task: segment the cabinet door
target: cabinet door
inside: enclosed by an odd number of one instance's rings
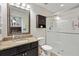
[[[38,47],[31,50],[33,51],[31,52],[33,56],[38,56]]]
[[[30,56],[38,56],[38,48],[33,48],[35,49],[32,49],[28,51],[27,50],[27,55]]]
[[[17,49],[18,53],[20,53],[28,50],[29,48],[30,50],[30,45],[28,44],[23,44],[25,45],[18,46]]]
[[[27,54],[29,56],[33,56],[30,49],[29,51],[28,49]]]
[[[9,49],[5,49],[7,50],[0,51],[0,56],[12,56],[16,54],[17,53],[16,48],[11,48]]]
[[[27,51],[23,52],[22,52],[16,55],[17,56],[28,56]]]
[[[34,42],[30,44],[31,49],[36,48],[34,47],[38,47],[38,41]]]

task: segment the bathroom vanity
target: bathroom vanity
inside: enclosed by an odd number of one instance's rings
[[[30,34],[30,11],[28,10],[22,9],[22,8],[7,4],[7,34],[5,39],[5,36],[3,37],[4,39],[1,39],[0,44],[0,56],[38,56],[38,42],[37,38],[36,38],[32,36],[27,34]],[[0,29],[1,31],[1,27]]]
[[[12,40],[4,41],[0,42],[0,56],[38,56],[38,40],[36,38],[30,37],[32,38],[28,38],[21,40]]]

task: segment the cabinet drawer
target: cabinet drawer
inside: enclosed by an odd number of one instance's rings
[[[27,50],[27,55],[30,56],[38,56],[38,48],[33,48],[35,49],[32,49],[28,51]]]

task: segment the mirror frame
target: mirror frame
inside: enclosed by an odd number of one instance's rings
[[[10,36],[14,35],[16,34],[11,34],[10,31],[10,6],[8,2],[7,5],[7,35]],[[29,31],[26,33],[20,33],[23,34],[30,34],[30,9],[29,12]]]

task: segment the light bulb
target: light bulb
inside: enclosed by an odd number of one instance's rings
[[[25,7],[27,5],[24,3],[22,3],[22,6]]]
[[[30,9],[30,5],[28,3],[27,5],[27,9]]]
[[[16,7],[20,7],[20,3],[18,3],[17,2]]]

